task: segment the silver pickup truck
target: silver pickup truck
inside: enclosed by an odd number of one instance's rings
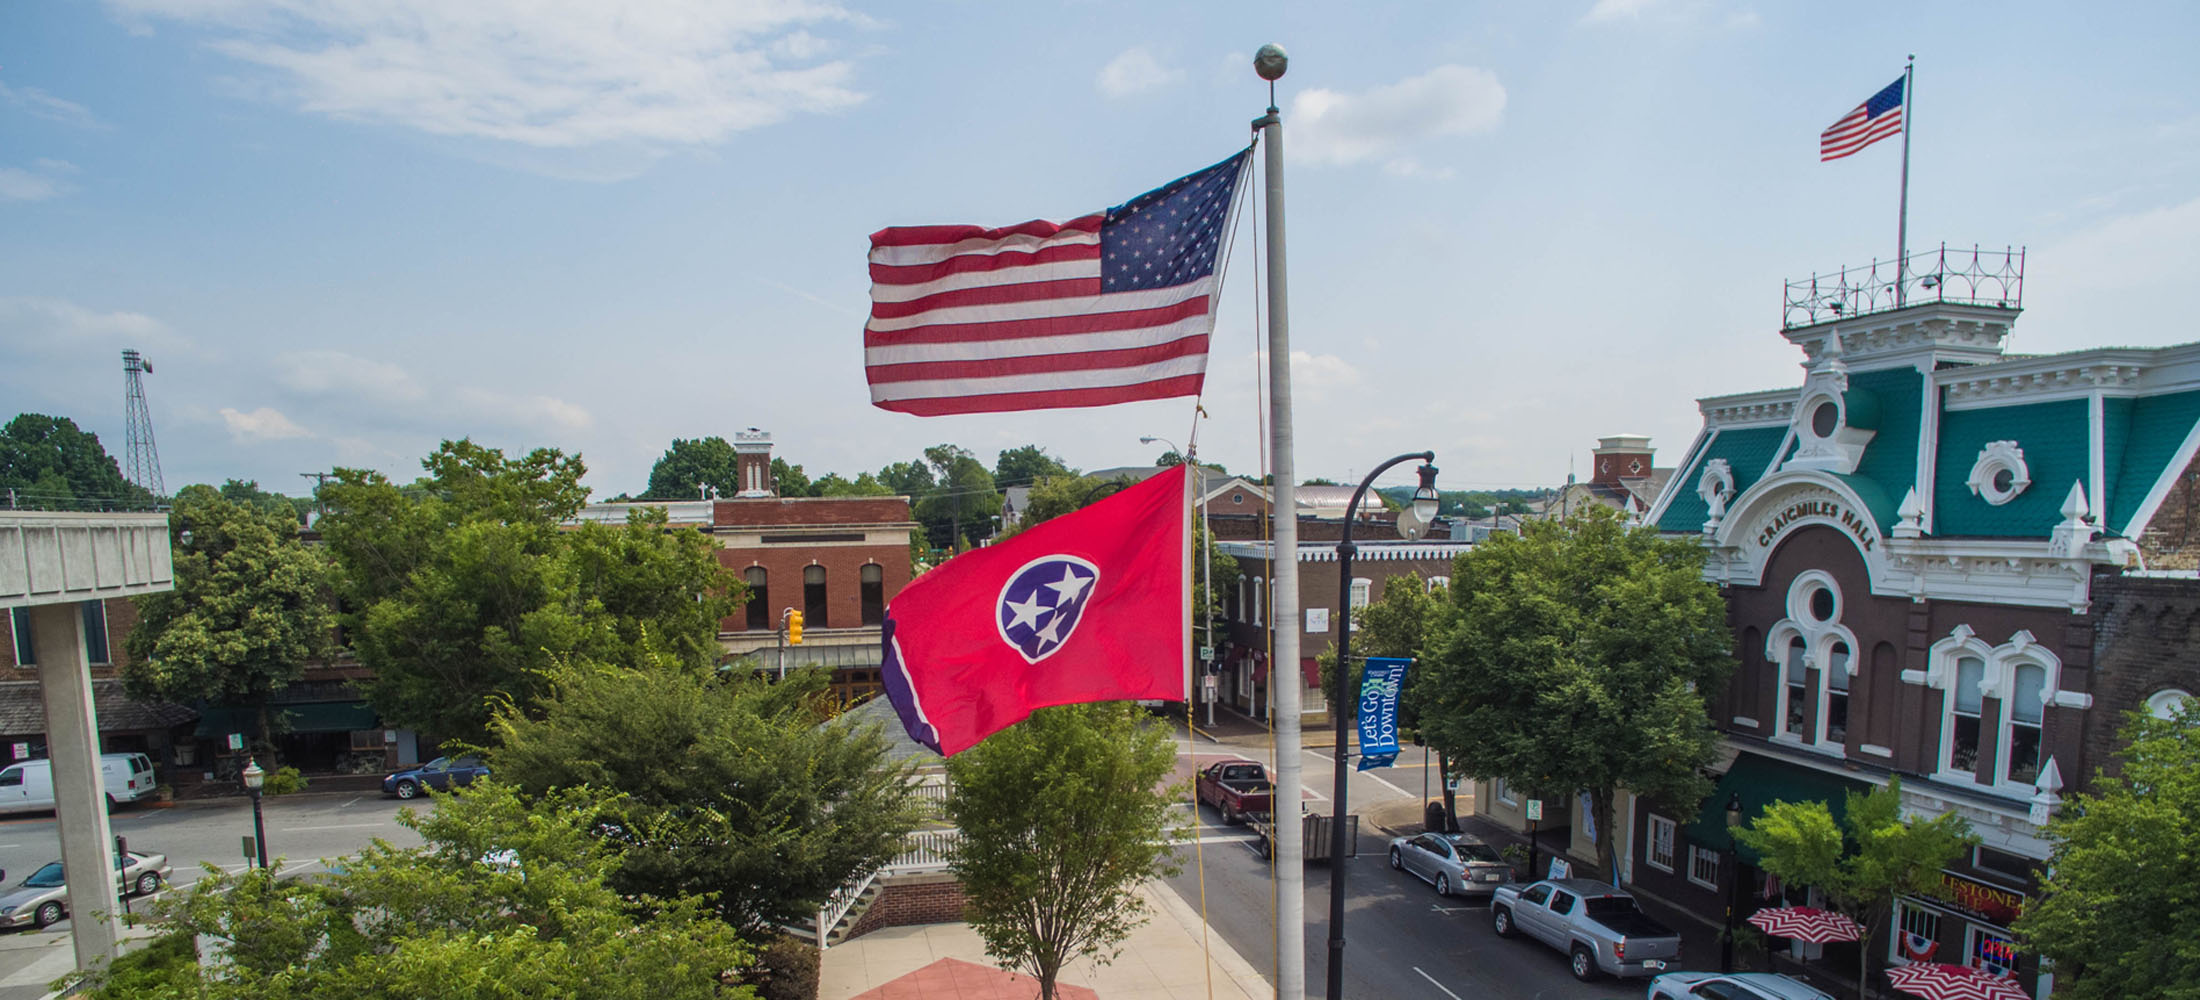
[[[1593,879],[1544,880],[1526,885],[1500,885],[1494,892],[1491,905],[1494,931],[1503,938],[1523,933],[1569,955],[1571,970],[1576,978],[1588,982],[1603,974],[1627,977],[1657,974],[1680,956],[1679,935],[1643,913],[1631,895]]]

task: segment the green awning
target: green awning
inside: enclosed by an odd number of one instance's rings
[[[372,708],[363,701],[347,702],[313,703],[271,706],[271,712],[281,712],[286,716],[289,732],[308,733],[346,732],[382,728],[379,718]]]
[[[1696,844],[1724,849],[1728,843],[1726,812],[1731,797],[1738,793],[1741,801],[1741,821],[1746,825],[1762,814],[1765,807],[1774,802],[1824,801],[1837,825],[1845,818],[1847,794],[1866,791],[1869,785],[1823,771],[1808,768],[1745,752],[1739,755],[1702,806],[1699,816],[1686,828],[1686,836]],[[1758,855],[1746,846],[1738,846],[1740,858],[1754,864]]]
[[[365,701],[271,705],[268,709],[271,718],[287,717],[287,731],[295,733],[345,732],[383,728],[376,713]],[[259,728],[255,710],[248,707],[209,706],[201,708],[196,738],[220,741],[232,733],[257,734]],[[284,728],[278,720],[278,730]]]

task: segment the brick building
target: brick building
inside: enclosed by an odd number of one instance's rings
[[[833,669],[836,692],[852,700],[882,690],[879,679],[881,628],[885,605],[910,581],[913,572],[912,543],[918,530],[908,497],[782,497],[770,475],[771,435],[752,427],[735,434],[738,489],[733,497],[672,503],[630,502],[588,505],[575,520],[623,522],[628,511],[641,507],[666,507],[673,527],[692,526],[708,534],[719,548],[718,559],[749,586],[747,603],[721,623],[719,639],[728,660],[759,671],[819,665]],[[803,612],[805,633],[802,645],[782,645],[780,628],[789,611]]]
[[[1220,705],[1255,718],[1268,718],[1274,674],[1268,661],[1273,620],[1271,594],[1275,548],[1271,540],[1218,540],[1215,551],[1235,557],[1240,575],[1234,586],[1224,592],[1224,617],[1215,665]],[[1301,516],[1298,546],[1301,662],[1295,671],[1302,686],[1302,715],[1326,717],[1328,701],[1320,687],[1316,656],[1332,647],[1337,636],[1340,584],[1336,548],[1344,527],[1340,509],[1335,517]],[[1383,520],[1355,527],[1354,577],[1350,585],[1349,606],[1356,609],[1380,598],[1386,588],[1417,573],[1423,587],[1448,582],[1454,560],[1472,547],[1467,542],[1436,538],[1407,541],[1396,538],[1391,515],[1382,514]],[[1227,518],[1217,516],[1213,520],[1217,537],[1240,538],[1239,527],[1258,527],[1261,517]],[[1218,589],[1230,582],[1217,580]]]
[[[1624,796],[1609,818],[1563,802],[1552,819],[1571,826],[1570,853],[1591,858],[1586,833],[1599,822],[1617,823],[1621,880],[1715,920],[1725,910],[1809,899],[1806,888],[1771,886],[1727,834],[1727,806],[1738,801],[1745,822],[1771,801],[1818,799],[1840,815],[1846,793],[1900,781],[1906,813],[1964,816],[1982,844],[1944,871],[1933,891],[1897,900],[1893,930],[1875,942],[1874,967],[1922,959],[2011,969],[2036,998],[2050,995],[2053,977],[2013,953],[2008,926],[2038,890],[2036,868],[2049,851],[2041,826],[2112,757],[2124,712],[2163,707],[2200,689],[2200,670],[2188,653],[2200,620],[2200,573],[2143,571],[2149,554],[2187,553],[2195,449],[2200,449],[2200,345],[2005,357],[2020,290],[2008,284],[1982,295],[1979,274],[1926,284],[1913,272],[1906,302],[1885,288],[1858,293],[1866,305],[1803,300],[1782,333],[1806,358],[1801,386],[1700,400],[1705,426],[1647,519],[1665,532],[1700,538],[1709,552],[1707,575],[1725,593],[1739,667],[1711,707],[1727,741],[1714,792],[1705,802],[1667,803]],[[1499,782],[1483,789],[1478,809],[1516,823],[1522,795]],[[1826,947],[1828,968],[1855,967],[1852,945]]]

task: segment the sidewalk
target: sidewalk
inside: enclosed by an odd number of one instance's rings
[[[1265,741],[1271,737],[1266,721],[1246,716],[1226,707],[1217,707],[1213,726],[1204,723],[1205,713],[1203,708],[1196,710],[1192,727],[1195,733],[1212,741],[1240,743],[1251,741]],[[1335,736],[1332,726],[1326,725],[1309,726],[1302,729],[1301,743],[1304,748],[1330,748],[1335,746]]]
[[[1091,988],[1101,1000],[1243,1000],[1264,1000],[1274,995],[1272,985],[1217,934],[1207,932],[1203,948],[1200,917],[1164,884],[1151,880],[1138,891],[1150,919],[1131,933],[1113,964],[1101,966],[1079,961],[1063,971],[1061,983]],[[963,961],[995,968],[975,930],[963,922],[883,928],[829,948],[822,954],[820,1000],[884,1000],[920,996],[911,984],[897,981],[942,962]]]
[[[44,932],[26,931],[0,935],[0,1000],[40,1000],[55,995],[47,988],[52,981],[75,970],[75,954],[71,935],[65,932]],[[127,953],[162,932],[161,928],[142,926],[120,929],[121,949]]]

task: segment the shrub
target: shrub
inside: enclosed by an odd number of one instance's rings
[[[755,986],[759,1000],[818,1000],[821,955],[813,943],[786,934],[780,934],[765,942],[759,951],[756,964],[742,973],[743,980]]]

